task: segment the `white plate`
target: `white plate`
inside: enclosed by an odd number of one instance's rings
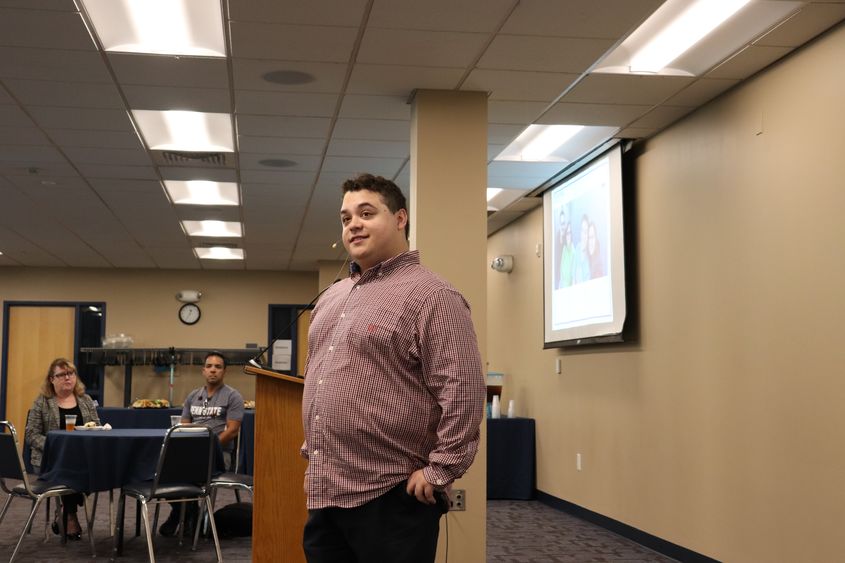
[[[80,431],[102,431],[111,430],[111,428],[106,428],[103,426],[87,427],[81,426],[77,426],[76,425],[75,430]]]
[[[205,428],[189,427],[186,427],[182,428],[178,428],[173,431],[176,432],[187,432],[191,433],[204,432],[208,429]]]

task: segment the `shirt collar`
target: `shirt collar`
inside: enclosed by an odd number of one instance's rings
[[[366,273],[368,278],[372,275],[387,275],[394,271],[407,265],[418,265],[420,262],[418,250],[411,250],[399,254],[388,259],[376,265],[366,272],[362,272],[360,266],[354,261],[350,263],[350,277],[358,278]]]

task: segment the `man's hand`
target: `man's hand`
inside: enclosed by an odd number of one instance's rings
[[[428,504],[435,504],[436,502],[434,495],[435,487],[425,479],[422,468],[412,473],[408,480],[406,488],[407,493],[416,497],[418,501]]]

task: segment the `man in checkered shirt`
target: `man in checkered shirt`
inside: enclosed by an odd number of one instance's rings
[[[420,264],[418,251],[408,251],[408,213],[405,198],[394,182],[367,174],[344,182],[340,216],[343,229],[343,243],[352,261],[350,277],[331,285],[312,311],[302,413],[305,436],[301,454],[309,460],[305,481],[309,515],[303,545],[309,563],[346,561],[431,562],[435,559],[440,517],[446,509],[446,489],[469,468],[477,451],[486,390],[468,303],[453,286]]]

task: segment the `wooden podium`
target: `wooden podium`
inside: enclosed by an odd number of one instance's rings
[[[255,450],[254,472],[255,492],[253,510],[253,528],[252,545],[253,561],[261,563],[292,562],[306,562],[301,542],[307,517],[306,498],[303,487],[307,461],[298,454],[303,441],[301,407],[304,379],[246,365],[243,372],[256,376]]]

